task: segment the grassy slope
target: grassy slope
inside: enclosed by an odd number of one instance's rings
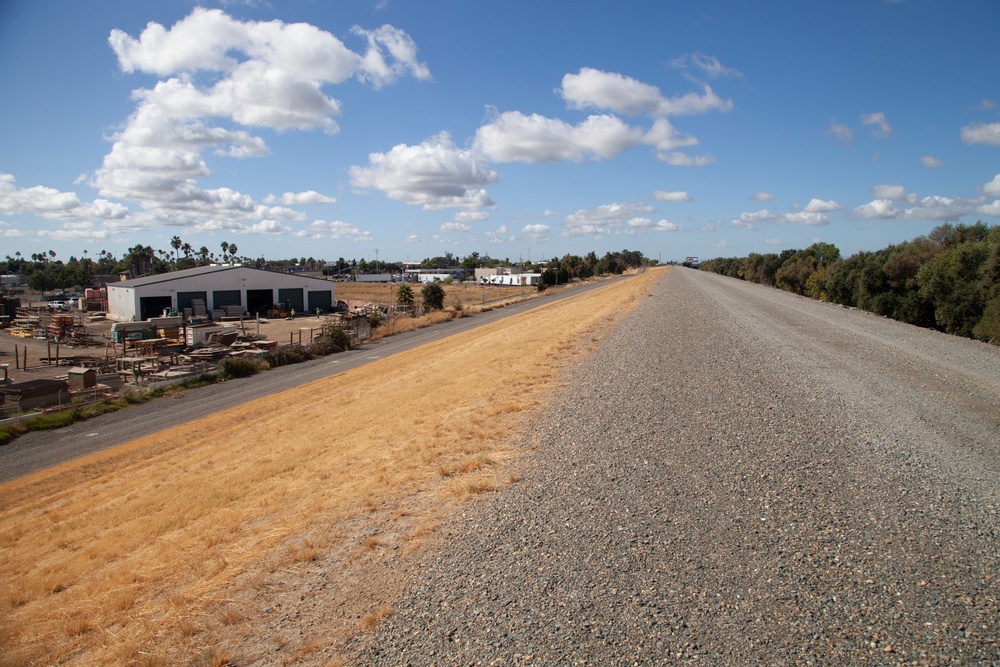
[[[352,580],[370,581],[376,563],[364,553],[390,547],[403,556],[416,550],[441,516],[466,498],[511,482],[509,462],[517,453],[510,435],[558,384],[563,365],[586,350],[619,313],[638,302],[655,270],[488,326],[139,440],[0,486],[0,664],[173,664],[196,659],[223,664],[227,656],[208,650],[249,615],[238,603],[276,572],[295,572],[319,560]],[[362,618],[328,619],[322,633],[325,642],[343,639],[376,619],[386,601],[373,598],[363,604],[377,605]]]

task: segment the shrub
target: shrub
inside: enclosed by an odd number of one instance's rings
[[[220,371],[224,377],[233,378],[237,378],[250,377],[267,368],[267,363],[263,360],[245,357],[230,357],[223,360],[220,365]]]

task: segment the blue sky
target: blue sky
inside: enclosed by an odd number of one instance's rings
[[[928,0],[569,2],[468,3],[451,0],[374,0],[249,2],[1,0],[0,10],[0,256],[54,250],[60,259],[106,250],[119,255],[137,243],[167,250],[172,236],[217,253],[225,240],[249,257],[375,258],[402,260],[475,252],[512,260],[631,249],[665,261],[695,255],[705,258],[806,247],[817,240],[836,244],[845,256],[914,238],[945,222],[998,224],[1000,208],[1000,4],[995,0]]]

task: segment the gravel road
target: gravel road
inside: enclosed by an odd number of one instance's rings
[[[360,665],[511,665],[1000,664],[1000,525],[1000,350],[762,287],[687,269],[671,269],[650,289],[650,294],[573,374],[560,398],[537,419],[530,439],[537,448],[519,463],[519,483],[479,499],[446,527],[444,540],[417,566],[412,588],[355,658]]]

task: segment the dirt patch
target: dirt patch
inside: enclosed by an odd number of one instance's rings
[[[512,437],[559,386],[563,371],[644,294],[651,272],[539,309],[135,441],[0,486],[0,570],[0,652],[6,664],[181,664],[341,664],[354,644],[386,614],[407,577],[412,555],[437,536],[436,524],[468,500],[515,483],[510,466],[521,440]]]

